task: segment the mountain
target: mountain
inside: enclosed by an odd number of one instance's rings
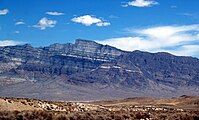
[[[169,97],[180,96],[184,94],[189,95],[199,95],[199,59],[191,57],[174,56],[168,53],[161,52],[159,53],[151,53],[139,51],[127,52],[108,45],[102,45],[93,41],[77,39],[74,44],[69,43],[67,44],[55,44],[45,47],[35,48],[28,44],[23,45],[0,47],[0,96],[13,97],[23,97],[44,99],[51,100],[89,100],[112,99],[140,96]]]

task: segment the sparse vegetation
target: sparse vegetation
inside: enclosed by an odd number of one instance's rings
[[[151,106],[152,100],[147,104],[145,100],[149,101],[149,98],[137,98],[125,100],[107,101],[92,102],[86,103],[65,102],[45,101],[33,99],[17,98],[6,98],[1,100],[0,109],[0,120],[199,120],[199,112],[198,105],[193,103],[199,102],[197,97],[181,98],[166,100],[155,100]],[[3,110],[1,105],[5,104],[9,103],[10,107],[12,107],[18,105],[22,105],[21,107],[29,107],[30,109],[21,108],[17,106],[18,110],[13,109],[9,108]],[[175,103],[175,102],[179,103],[175,106],[173,106],[169,103]],[[140,103],[135,105],[135,101]],[[192,105],[191,109],[189,105]],[[158,104],[156,103],[162,101]],[[184,107],[181,105],[185,105]],[[31,103],[31,108],[30,106]]]
[[[189,111],[183,112],[174,111],[160,112],[151,112],[153,113],[145,112],[132,112],[128,111],[124,112],[117,111],[119,112],[103,111],[97,111],[81,112],[71,113],[69,114],[65,112],[57,112],[47,111],[43,111],[39,110],[41,111],[23,111],[21,112],[17,111],[9,112],[4,111],[0,112],[0,120],[142,120],[147,120],[151,119],[156,120],[198,120],[199,118],[199,112],[193,112]]]

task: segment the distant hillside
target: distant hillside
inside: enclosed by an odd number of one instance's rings
[[[36,98],[50,100],[106,100],[139,96],[170,97],[185,95],[199,95],[199,59],[190,57],[185,57],[175,56],[168,53],[151,53],[139,51],[126,52],[107,45],[102,45],[92,41],[78,39],[74,44],[69,43],[67,44],[55,44],[45,47],[35,48],[28,44],[14,46],[0,47],[0,96],[11,97],[19,97]]]

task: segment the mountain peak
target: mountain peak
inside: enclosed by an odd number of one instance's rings
[[[96,41],[82,39],[76,39],[75,42],[75,44],[88,43],[92,43],[99,44],[95,42]]]
[[[94,41],[89,40],[77,39],[76,40],[74,45],[80,48],[87,49],[93,48],[97,48],[102,46],[102,45]],[[91,48],[89,48],[89,47],[90,47]]]
[[[94,55],[103,56],[103,57],[108,55],[110,57],[115,57],[120,55],[124,52],[114,47],[100,44],[94,41],[79,39],[78,39],[75,41],[74,48],[77,52],[78,51],[88,54],[90,57],[90,55]]]

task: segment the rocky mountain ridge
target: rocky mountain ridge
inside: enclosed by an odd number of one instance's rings
[[[164,97],[179,96],[184,94],[193,95],[199,95],[199,59],[190,57],[181,57],[172,55],[168,53],[151,53],[139,51],[128,52],[106,45],[102,45],[92,41],[78,39],[74,44],[69,43],[67,44],[55,44],[45,47],[35,48],[28,44],[14,46],[0,47],[0,95],[3,96],[30,97],[42,99],[71,100],[109,99],[121,98],[139,96],[147,96]]]

